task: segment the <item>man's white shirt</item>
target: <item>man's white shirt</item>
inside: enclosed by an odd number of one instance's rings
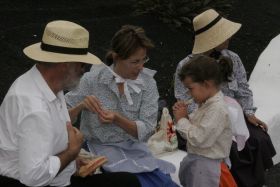
[[[70,184],[70,178],[76,169],[76,165],[74,161],[69,164],[65,169],[58,174],[60,166],[60,159],[56,155],[67,148],[68,140],[68,136],[66,126],[66,122],[70,120],[65,101],[63,92],[62,91],[55,95],[49,87],[35,65],[30,70],[18,78],[13,84],[5,97],[0,109],[0,175],[6,176],[16,179],[29,186],[43,186],[47,185],[56,186],[66,186]]]

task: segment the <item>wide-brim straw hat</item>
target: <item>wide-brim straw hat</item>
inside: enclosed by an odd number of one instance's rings
[[[79,62],[91,64],[100,64],[102,63],[100,59],[94,55],[88,52],[89,40],[89,33],[86,29],[79,25],[75,23],[68,21],[59,20],[57,21],[53,21],[47,24],[45,28],[41,42],[26,47],[23,51],[25,55],[34,60],[42,62],[56,63],[71,62]]]
[[[195,35],[195,39],[193,48],[192,53],[194,54],[198,54],[206,52],[218,46],[230,38],[240,29],[241,25],[240,23],[236,23],[224,18],[224,17],[220,16],[215,10],[211,9],[209,9],[198,15],[193,19],[193,24]]]

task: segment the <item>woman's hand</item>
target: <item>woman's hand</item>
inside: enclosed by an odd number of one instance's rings
[[[86,95],[85,99],[74,107],[73,107],[68,110],[70,115],[71,121],[75,121],[76,120],[78,115],[80,114],[82,110],[86,109],[94,113],[99,114],[102,110],[102,106],[100,102],[95,96],[91,95],[87,96]]]
[[[178,122],[180,119],[186,117],[184,118],[188,118],[187,110],[187,106],[183,101],[179,101],[175,103],[172,108],[173,109],[173,113],[175,120],[175,122]]]
[[[99,114],[98,116],[101,123],[110,124],[114,123],[117,115],[117,113],[107,110],[102,110]]]
[[[246,115],[247,120],[252,124],[256,126],[258,126],[262,128],[263,130],[267,132],[268,128],[266,124],[262,121],[257,118],[254,114],[249,114],[251,115]]]
[[[98,114],[102,112],[102,106],[99,100],[93,95],[88,95],[90,96],[86,96],[84,100],[82,102],[83,108],[88,110],[94,113],[97,113]]]

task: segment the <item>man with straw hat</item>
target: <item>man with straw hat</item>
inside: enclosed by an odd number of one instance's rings
[[[76,159],[80,151],[83,141],[83,136],[81,132],[71,125],[71,119],[76,116],[69,116],[64,97],[63,90],[69,90],[77,86],[81,77],[85,70],[85,64],[100,64],[101,62],[96,56],[88,52],[89,34],[87,30],[79,25],[72,22],[59,20],[51,22],[46,25],[41,42],[27,47],[24,50],[25,55],[38,62],[31,69],[22,75],[13,83],[4,99],[0,109],[0,183],[4,186],[92,186],[139,186],[139,181],[134,175],[127,173],[117,173],[97,174],[83,179],[71,176],[77,171]]]
[[[246,152],[251,155],[247,158],[241,158],[241,153],[238,152],[236,143],[233,143],[231,154],[230,156],[232,164],[231,170],[239,186],[249,186],[262,185],[264,182],[264,169],[270,168],[273,164],[271,158],[275,155],[275,151],[269,136],[266,132],[267,130],[267,125],[255,116],[256,107],[253,106],[253,96],[252,92],[249,88],[245,69],[239,56],[228,49],[229,42],[231,38],[240,28],[242,24],[233,22],[221,16],[214,9],[209,9],[200,14],[193,19],[194,35],[194,43],[192,53],[178,63],[175,75],[175,83],[174,87],[175,91],[175,97],[179,100],[187,100],[191,99],[188,89],[184,87],[178,75],[183,65],[187,63],[195,54],[203,54],[218,59],[222,56],[228,57],[232,62],[232,75],[228,78],[232,81],[223,84],[221,89],[225,95],[236,99],[240,104],[243,110],[247,123],[250,134],[250,138],[247,140],[246,145],[242,152]],[[190,113],[196,109],[196,104],[193,102],[188,105],[188,112]],[[185,142],[181,140],[180,148],[186,150]],[[253,154],[251,148],[259,151]],[[239,124],[233,124],[238,127]],[[243,143],[245,144],[245,139]]]

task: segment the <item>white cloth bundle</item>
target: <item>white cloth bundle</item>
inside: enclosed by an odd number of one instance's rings
[[[148,141],[148,146],[151,151],[154,155],[163,154],[161,153],[169,152],[173,151],[177,149],[178,143],[176,134],[172,119],[167,108],[165,107],[163,110],[160,122],[159,121],[160,127],[160,128],[153,136],[152,135]]]

